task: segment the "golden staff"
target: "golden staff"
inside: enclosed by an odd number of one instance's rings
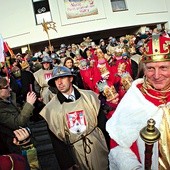
[[[52,21],[48,22],[45,22],[44,18],[43,20],[43,24],[42,22],[43,29],[47,34],[49,45],[49,47],[53,47],[51,45],[50,37],[49,36],[49,32],[47,32],[51,29],[55,30],[57,33],[56,27],[56,23]]]
[[[155,120],[151,119],[149,119],[147,123],[147,126],[142,129],[141,128],[140,135],[142,139],[145,143],[145,170],[151,170],[152,160],[152,153],[153,155],[152,151],[154,143],[159,140],[160,136],[160,134],[159,130],[155,127],[155,122],[156,124]]]
[[[30,44],[28,44],[28,51],[31,52]]]

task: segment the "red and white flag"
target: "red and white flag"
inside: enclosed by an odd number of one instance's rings
[[[4,41],[3,43],[4,47],[4,51],[7,57],[8,56],[14,56],[13,50],[9,47],[8,43]]]
[[[4,51],[4,44],[2,36],[0,34],[0,62],[5,62]]]

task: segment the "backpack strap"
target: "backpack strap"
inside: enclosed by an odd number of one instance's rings
[[[28,125],[32,133],[34,144],[36,148],[37,152],[38,162],[39,160],[39,165],[41,169],[42,170],[60,170],[59,164],[54,152],[53,147],[50,136],[48,132],[47,124],[45,120],[40,120],[42,121],[34,122],[30,122]]]

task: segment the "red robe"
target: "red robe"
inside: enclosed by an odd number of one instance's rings
[[[147,93],[143,93],[144,97],[149,101],[151,101],[154,105],[158,106],[162,104],[170,102],[170,92],[168,92],[164,93],[164,97],[165,96],[167,96],[166,101],[161,100],[163,99],[157,99],[150,96],[153,95],[151,96],[162,96],[163,94],[160,92],[150,89],[147,90],[147,92],[152,95],[145,94]],[[138,143],[134,142],[131,147],[131,150],[134,152],[140,162],[138,147],[137,148],[137,144]],[[110,147],[111,149],[119,145],[112,139],[111,139],[110,143]],[[142,84],[138,84],[137,87],[138,89],[139,87],[140,91],[144,91],[143,90]]]

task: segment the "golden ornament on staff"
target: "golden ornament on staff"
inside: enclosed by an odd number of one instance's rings
[[[46,22],[45,21],[43,18],[43,24],[42,22],[43,30],[47,33],[49,44],[50,50],[52,46],[51,45],[50,39],[49,35],[48,30],[52,29],[56,31],[57,33],[56,27],[56,23],[52,21]]]
[[[160,132],[159,131],[155,126],[155,120],[151,119],[150,118],[147,122],[147,126],[141,129],[140,134],[140,135],[142,139],[145,143],[145,170],[151,170],[152,160],[152,151],[154,143],[159,140],[160,136]]]

